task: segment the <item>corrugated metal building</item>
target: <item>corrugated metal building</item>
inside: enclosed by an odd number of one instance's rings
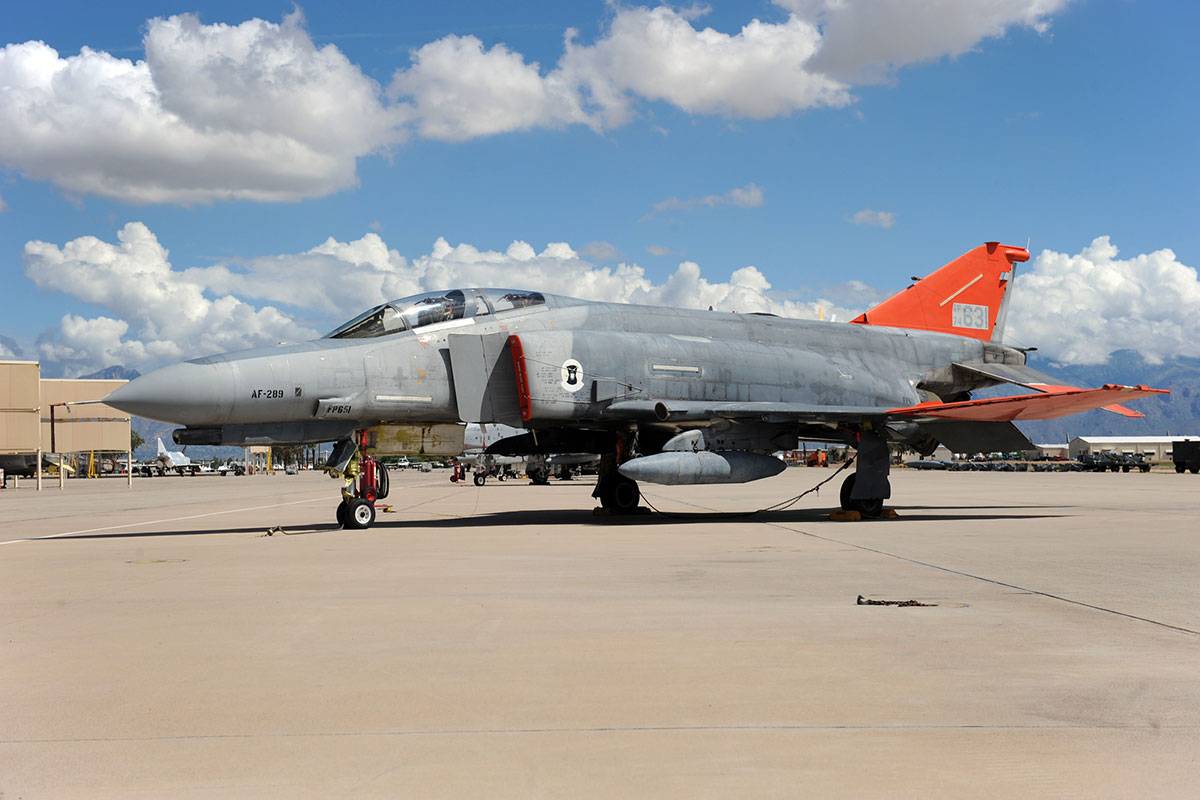
[[[1200,440],[1200,433],[1184,436],[1083,436],[1074,438],[1070,443],[1070,457],[1075,458],[1084,453],[1093,454],[1108,450],[1112,450],[1124,454],[1144,454],[1152,460],[1163,461],[1172,460],[1173,443],[1187,439]]]

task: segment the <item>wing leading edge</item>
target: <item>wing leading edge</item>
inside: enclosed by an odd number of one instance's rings
[[[613,403],[605,413],[605,417],[664,422],[697,422],[710,419],[754,419],[772,423],[807,422],[850,423],[870,420],[905,421],[948,420],[987,422],[1052,419],[1087,410],[1113,407],[1115,399],[1128,400],[1170,392],[1143,386],[1126,386],[1109,384],[1093,389],[1043,385],[1035,394],[944,403],[935,401],[901,408],[836,406],[766,402],[699,402],[638,400]],[[1128,416],[1143,416],[1137,412],[1124,408]]]

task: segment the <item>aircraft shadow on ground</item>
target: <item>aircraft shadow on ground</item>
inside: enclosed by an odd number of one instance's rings
[[[378,531],[413,529],[458,529],[492,527],[538,527],[572,525],[598,527],[661,526],[727,522],[732,523],[819,523],[838,524],[829,519],[830,508],[751,512],[658,512],[629,515],[599,515],[588,509],[544,509],[510,510],[464,517],[437,516],[426,518],[395,519],[387,514],[380,514],[371,530]],[[1023,506],[1006,513],[995,506],[960,507],[920,507],[896,507],[900,521],[932,523],[997,520],[1026,520],[1073,516],[1062,512],[1062,506]],[[243,526],[205,530],[152,530],[86,534],[42,539],[29,537],[38,541],[58,541],[247,534],[267,535],[273,526]],[[283,528],[281,536],[360,532],[341,529],[335,521]],[[1061,513],[1028,513],[1042,508],[1057,509]],[[892,520],[868,520],[882,525]]]
[[[707,511],[661,512],[623,516],[617,515],[599,515],[585,509],[573,510],[511,510],[464,517],[392,520],[385,514],[376,519],[375,528],[395,529],[414,528],[454,528],[523,526],[586,525],[597,527],[654,526],[723,522],[738,523],[833,523],[829,518],[831,508],[754,512],[711,512]],[[898,508],[899,521],[959,522],[967,521],[1042,519],[1065,515],[1049,513],[1021,513],[1032,507],[1022,507],[1009,512],[998,510],[995,506],[963,509],[950,507],[945,513],[927,513],[931,508],[923,506],[910,509]],[[872,520],[884,524],[891,520]]]

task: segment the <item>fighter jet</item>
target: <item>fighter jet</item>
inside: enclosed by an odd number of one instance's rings
[[[464,421],[522,426],[527,432],[489,445],[488,453],[515,456],[587,452],[601,457],[595,495],[611,513],[633,512],[640,503],[639,481],[667,484],[735,483],[769,477],[785,467],[771,452],[796,448],[798,440],[828,442],[857,448],[856,465],[841,487],[843,507],[877,517],[890,497],[888,443],[900,442],[927,456],[942,442],[955,452],[1031,449],[1012,420],[1052,418],[1102,406],[1128,416],[1142,416],[1115,403],[1162,392],[1142,386],[1072,387],[1026,367],[1026,350],[1001,344],[1015,267],[1029,258],[1027,249],[988,242],[949,263],[848,323],[586,301],[525,290],[459,288],[407,297],[371,308],[319,339],[199,358],[159,369],[116,390],[103,402],[129,413],[184,425],[173,436],[178,444],[245,445],[339,441],[326,467],[347,479],[336,517],[348,527],[365,528],[374,522],[378,490],[373,457],[398,440],[417,452]],[[977,399],[970,393],[1008,382],[1032,391],[1012,397]]]
[[[187,473],[195,475],[198,468],[183,451],[171,451],[166,448],[160,436],[157,440],[157,451],[156,460],[161,466],[163,471],[174,471],[181,476]]]

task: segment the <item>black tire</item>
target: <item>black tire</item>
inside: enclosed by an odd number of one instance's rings
[[[484,486],[486,481],[486,476],[483,472],[478,472],[474,474],[473,481],[475,486],[480,487]]]
[[[376,466],[377,472],[376,476],[377,480],[377,499],[383,499],[387,497],[390,491],[390,476],[388,468],[380,462]]]
[[[1130,466],[1128,465],[1123,465],[1122,468],[1122,472],[1125,473],[1129,473],[1130,471]]]
[[[1190,473],[1193,474],[1200,474],[1200,467],[1196,467],[1194,466],[1189,469]]]
[[[340,526],[345,527],[346,525],[347,501],[343,499],[337,507],[335,514],[336,520]]]
[[[1175,464],[1175,471],[1181,474],[1185,472],[1186,468],[1186,464]]]
[[[843,510],[857,511],[864,517],[877,518],[882,515],[884,498],[865,498],[855,499],[851,497],[856,480],[856,473],[851,473],[844,481],[841,487],[839,495],[840,503]]]
[[[1139,470],[1143,473],[1147,473],[1151,471],[1151,466],[1147,464],[1139,465]]]
[[[500,471],[497,475],[497,480],[502,482],[507,480],[507,475],[505,471]]]
[[[549,475],[547,470],[539,467],[528,471],[528,475],[533,485],[548,485],[549,481]]]
[[[347,505],[344,527],[351,529],[367,529],[375,520],[376,512],[373,504],[360,497],[349,501]]]
[[[640,490],[636,481],[621,475],[617,475],[606,480],[599,497],[602,507],[619,514],[631,513],[637,508],[640,501]]]
[[[851,495],[855,483],[856,477],[855,473],[851,472],[844,480],[841,486],[839,496],[841,508],[844,510],[853,510]]]

